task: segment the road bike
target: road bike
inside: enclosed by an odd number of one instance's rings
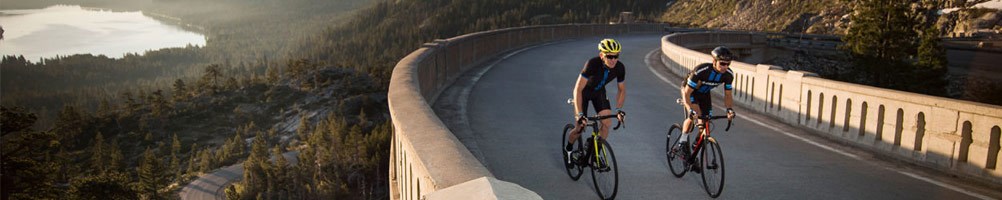
[[[618,191],[618,169],[617,162],[610,144],[605,139],[601,137],[599,131],[602,125],[601,120],[611,118],[617,118],[617,114],[611,115],[601,115],[586,117],[589,121],[586,125],[592,127],[593,130],[590,137],[586,141],[588,142],[582,142],[582,137],[578,137],[571,154],[574,155],[568,155],[565,151],[564,147],[567,143],[571,132],[574,128],[574,124],[565,124],[563,131],[562,142],[559,147],[565,165],[567,165],[566,170],[571,179],[577,181],[581,176],[585,167],[590,167],[595,189],[599,196],[603,199],[613,199],[616,195]],[[617,130],[625,122],[620,121],[612,130]],[[572,99],[568,99],[568,103],[573,105]],[[585,149],[585,143],[590,147]]]
[[[681,126],[678,124],[673,124],[669,129],[666,142],[666,156],[670,170],[675,177],[682,178],[689,170],[702,175],[703,187],[710,197],[715,198],[719,197],[722,191],[724,183],[724,158],[718,141],[714,138],[710,134],[713,129],[713,125],[712,121],[718,119],[727,119],[727,116],[712,116],[708,118],[703,118],[703,124],[695,125],[699,133],[694,136],[691,134],[687,141],[695,141],[691,148],[684,147],[679,143],[681,136]],[[729,120],[725,131],[729,131],[733,121]],[[675,101],[680,104],[682,103],[680,99]]]

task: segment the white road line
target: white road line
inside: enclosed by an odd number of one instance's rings
[[[793,134],[782,130],[769,124],[764,123],[760,121],[743,115],[737,116],[746,120],[770,129],[788,136],[836,153],[858,160],[863,161],[863,159],[853,154],[833,148],[827,145],[821,144]],[[990,200],[994,198],[979,194],[975,192],[954,186],[919,175],[907,172],[892,169],[885,167],[883,168],[920,180],[936,185],[961,193],[967,194],[973,197],[981,199]],[[652,54],[660,52],[658,48],[646,55],[644,61],[650,71],[663,81],[675,87],[680,87],[678,84],[673,83],[652,68],[648,58]],[[716,107],[720,109],[725,109],[717,105]]]

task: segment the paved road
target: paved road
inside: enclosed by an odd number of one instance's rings
[[[225,188],[242,178],[243,173],[242,160],[240,163],[218,169],[210,173],[201,175],[201,176],[184,187],[179,193],[182,200],[226,200]],[[283,154],[290,163],[291,164],[295,164],[298,160],[297,158],[298,152],[287,152]]]
[[[457,136],[497,178],[515,183],[539,193],[544,199],[593,199],[597,197],[593,189],[590,175],[586,172],[579,181],[572,181],[564,171],[559,148],[562,126],[571,121],[572,109],[565,102],[584,62],[597,54],[594,44],[601,38],[591,38],[542,45],[518,51],[494,62],[493,67],[483,67],[466,74],[444,93],[433,107]],[[720,199],[969,199],[1002,197],[998,189],[987,189],[968,182],[870,154],[817,137],[809,133],[738,108],[739,117],[731,132],[716,132],[715,136],[721,144],[727,163],[726,184]],[[624,110],[629,113],[627,129],[613,132],[610,139],[620,165],[620,199],[703,199],[708,197],[701,187],[700,179],[690,173],[680,179],[671,175],[663,155],[665,132],[669,125],[679,120],[680,107],[673,103],[679,96],[676,84],[682,81],[667,74],[657,66],[652,68],[645,64],[646,55],[658,48],[660,35],[635,35],[615,37],[625,45],[622,60],[627,67],[626,81],[628,92]],[[616,93],[616,88],[611,84],[607,87],[611,95]],[[770,124],[771,128],[755,123]],[[811,144],[819,144],[834,151]],[[913,177],[919,177],[933,182],[925,181]]]
[[[1002,53],[998,52],[980,51],[973,51],[961,49],[946,49],[946,55],[948,59],[949,73],[956,75],[963,75],[995,81],[1002,81],[1002,66],[997,64],[999,59],[1002,59]]]

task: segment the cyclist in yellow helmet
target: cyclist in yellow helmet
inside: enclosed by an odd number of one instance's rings
[[[621,111],[626,96],[625,77],[626,72],[624,63],[619,62],[621,49],[621,44],[613,39],[603,39],[598,43],[599,56],[589,59],[585,64],[576,82],[573,94],[576,117],[578,122],[576,127],[572,130],[567,145],[566,143],[565,149],[567,156],[572,156],[573,144],[579,137],[587,121],[585,117],[588,109],[588,103],[590,102],[598,115],[609,115],[614,112],[610,110],[611,106],[606,94],[605,85],[616,79],[618,87],[617,103],[615,109],[619,119],[622,120],[625,112]],[[612,119],[603,119],[600,134],[602,138],[608,139],[609,128],[612,123]],[[565,163],[568,167],[572,163]]]

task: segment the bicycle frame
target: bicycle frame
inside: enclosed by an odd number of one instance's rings
[[[591,137],[592,141],[590,145],[592,145],[593,152],[589,152],[594,156],[595,161],[602,159],[599,157],[606,154],[601,154],[600,150],[604,150],[604,148],[599,149],[599,142],[596,141],[599,139],[603,139],[600,134],[600,129],[602,125],[601,120],[611,118],[616,118],[618,115],[603,115],[601,116],[586,117],[590,121],[586,126],[592,127],[593,131],[591,133]],[[617,130],[622,124],[621,120],[612,130]]]
[[[693,146],[694,150],[689,158],[688,158],[690,162],[699,154],[702,149],[702,145],[704,145],[704,140],[715,140],[710,134],[710,126],[712,120],[717,119],[727,118],[727,116],[714,116],[707,119],[703,119],[703,124],[702,128],[697,136],[696,141]],[[725,131],[728,131],[731,126],[732,122],[729,120]]]

